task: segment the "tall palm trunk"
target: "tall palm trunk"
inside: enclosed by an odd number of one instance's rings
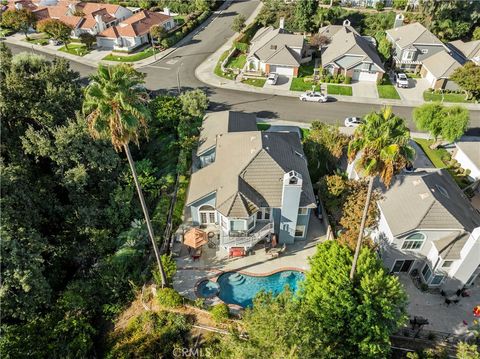
[[[363,235],[366,221],[368,213],[368,209],[370,204],[374,177],[370,175],[369,180],[366,202],[361,220],[361,224],[357,241],[351,270],[350,275],[350,280],[354,281],[353,280],[362,243]]]
[[[162,282],[162,288],[166,285],[167,281],[166,276],[161,260],[158,247],[155,240],[153,229],[150,219],[148,211],[141,187],[137,175],[134,162],[132,158],[128,144],[124,144],[124,149],[127,156],[134,180],[146,222],[149,236],[151,240],[156,259]]]

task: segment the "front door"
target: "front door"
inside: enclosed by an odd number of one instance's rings
[[[392,273],[397,273],[401,272],[408,273],[410,270],[414,262],[414,260],[396,260],[394,265],[392,269]]]

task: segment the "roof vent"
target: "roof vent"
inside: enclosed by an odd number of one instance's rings
[[[271,45],[270,48],[272,50],[277,50],[277,45]]]
[[[351,24],[350,20],[346,19],[343,21],[343,26],[350,26]]]
[[[252,142],[256,139],[256,136],[251,136],[250,139],[251,143]]]
[[[421,184],[421,181],[419,180],[415,180],[411,183],[415,186],[417,186]]]
[[[429,197],[429,194],[427,193],[421,193],[420,196],[421,199],[423,200]]]
[[[265,147],[265,150],[269,151],[269,147],[267,147],[269,146]]]

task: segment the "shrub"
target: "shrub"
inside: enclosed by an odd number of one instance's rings
[[[352,80],[350,76],[346,76],[344,82],[346,84],[351,84],[351,80]]]
[[[157,300],[159,305],[166,307],[173,308],[181,306],[183,303],[183,299],[178,292],[171,288],[166,287],[164,288],[160,288],[157,293]]]
[[[243,53],[246,53],[248,50],[248,45],[247,43],[235,41],[234,44],[235,48]]]
[[[169,255],[165,254],[161,256],[161,260],[167,279],[167,285],[171,285],[173,280],[173,276],[175,275],[177,269],[175,260]],[[157,285],[161,285],[162,281],[161,282],[161,277],[158,269],[155,262],[155,266],[153,272],[153,277]]]
[[[194,306],[198,308],[203,309],[205,308],[205,299],[203,298],[196,298],[194,302],[193,303]]]
[[[213,318],[216,322],[220,322],[224,321],[229,318],[229,310],[228,306],[224,303],[223,303],[215,305],[211,310],[211,313]]]
[[[428,285],[424,283],[421,283],[420,287],[421,291],[425,292],[426,291],[428,290]]]
[[[377,11],[383,11],[385,7],[385,2],[384,4],[383,0],[381,0],[376,3],[375,7]]]

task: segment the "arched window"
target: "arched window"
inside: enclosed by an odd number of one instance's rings
[[[210,205],[202,205],[199,209],[199,216],[201,224],[207,225],[210,224],[215,224],[216,222],[216,212],[214,207]]]
[[[402,249],[413,250],[420,249],[425,241],[426,237],[423,233],[417,232],[412,234],[411,234],[407,237],[405,239],[402,246]]]

